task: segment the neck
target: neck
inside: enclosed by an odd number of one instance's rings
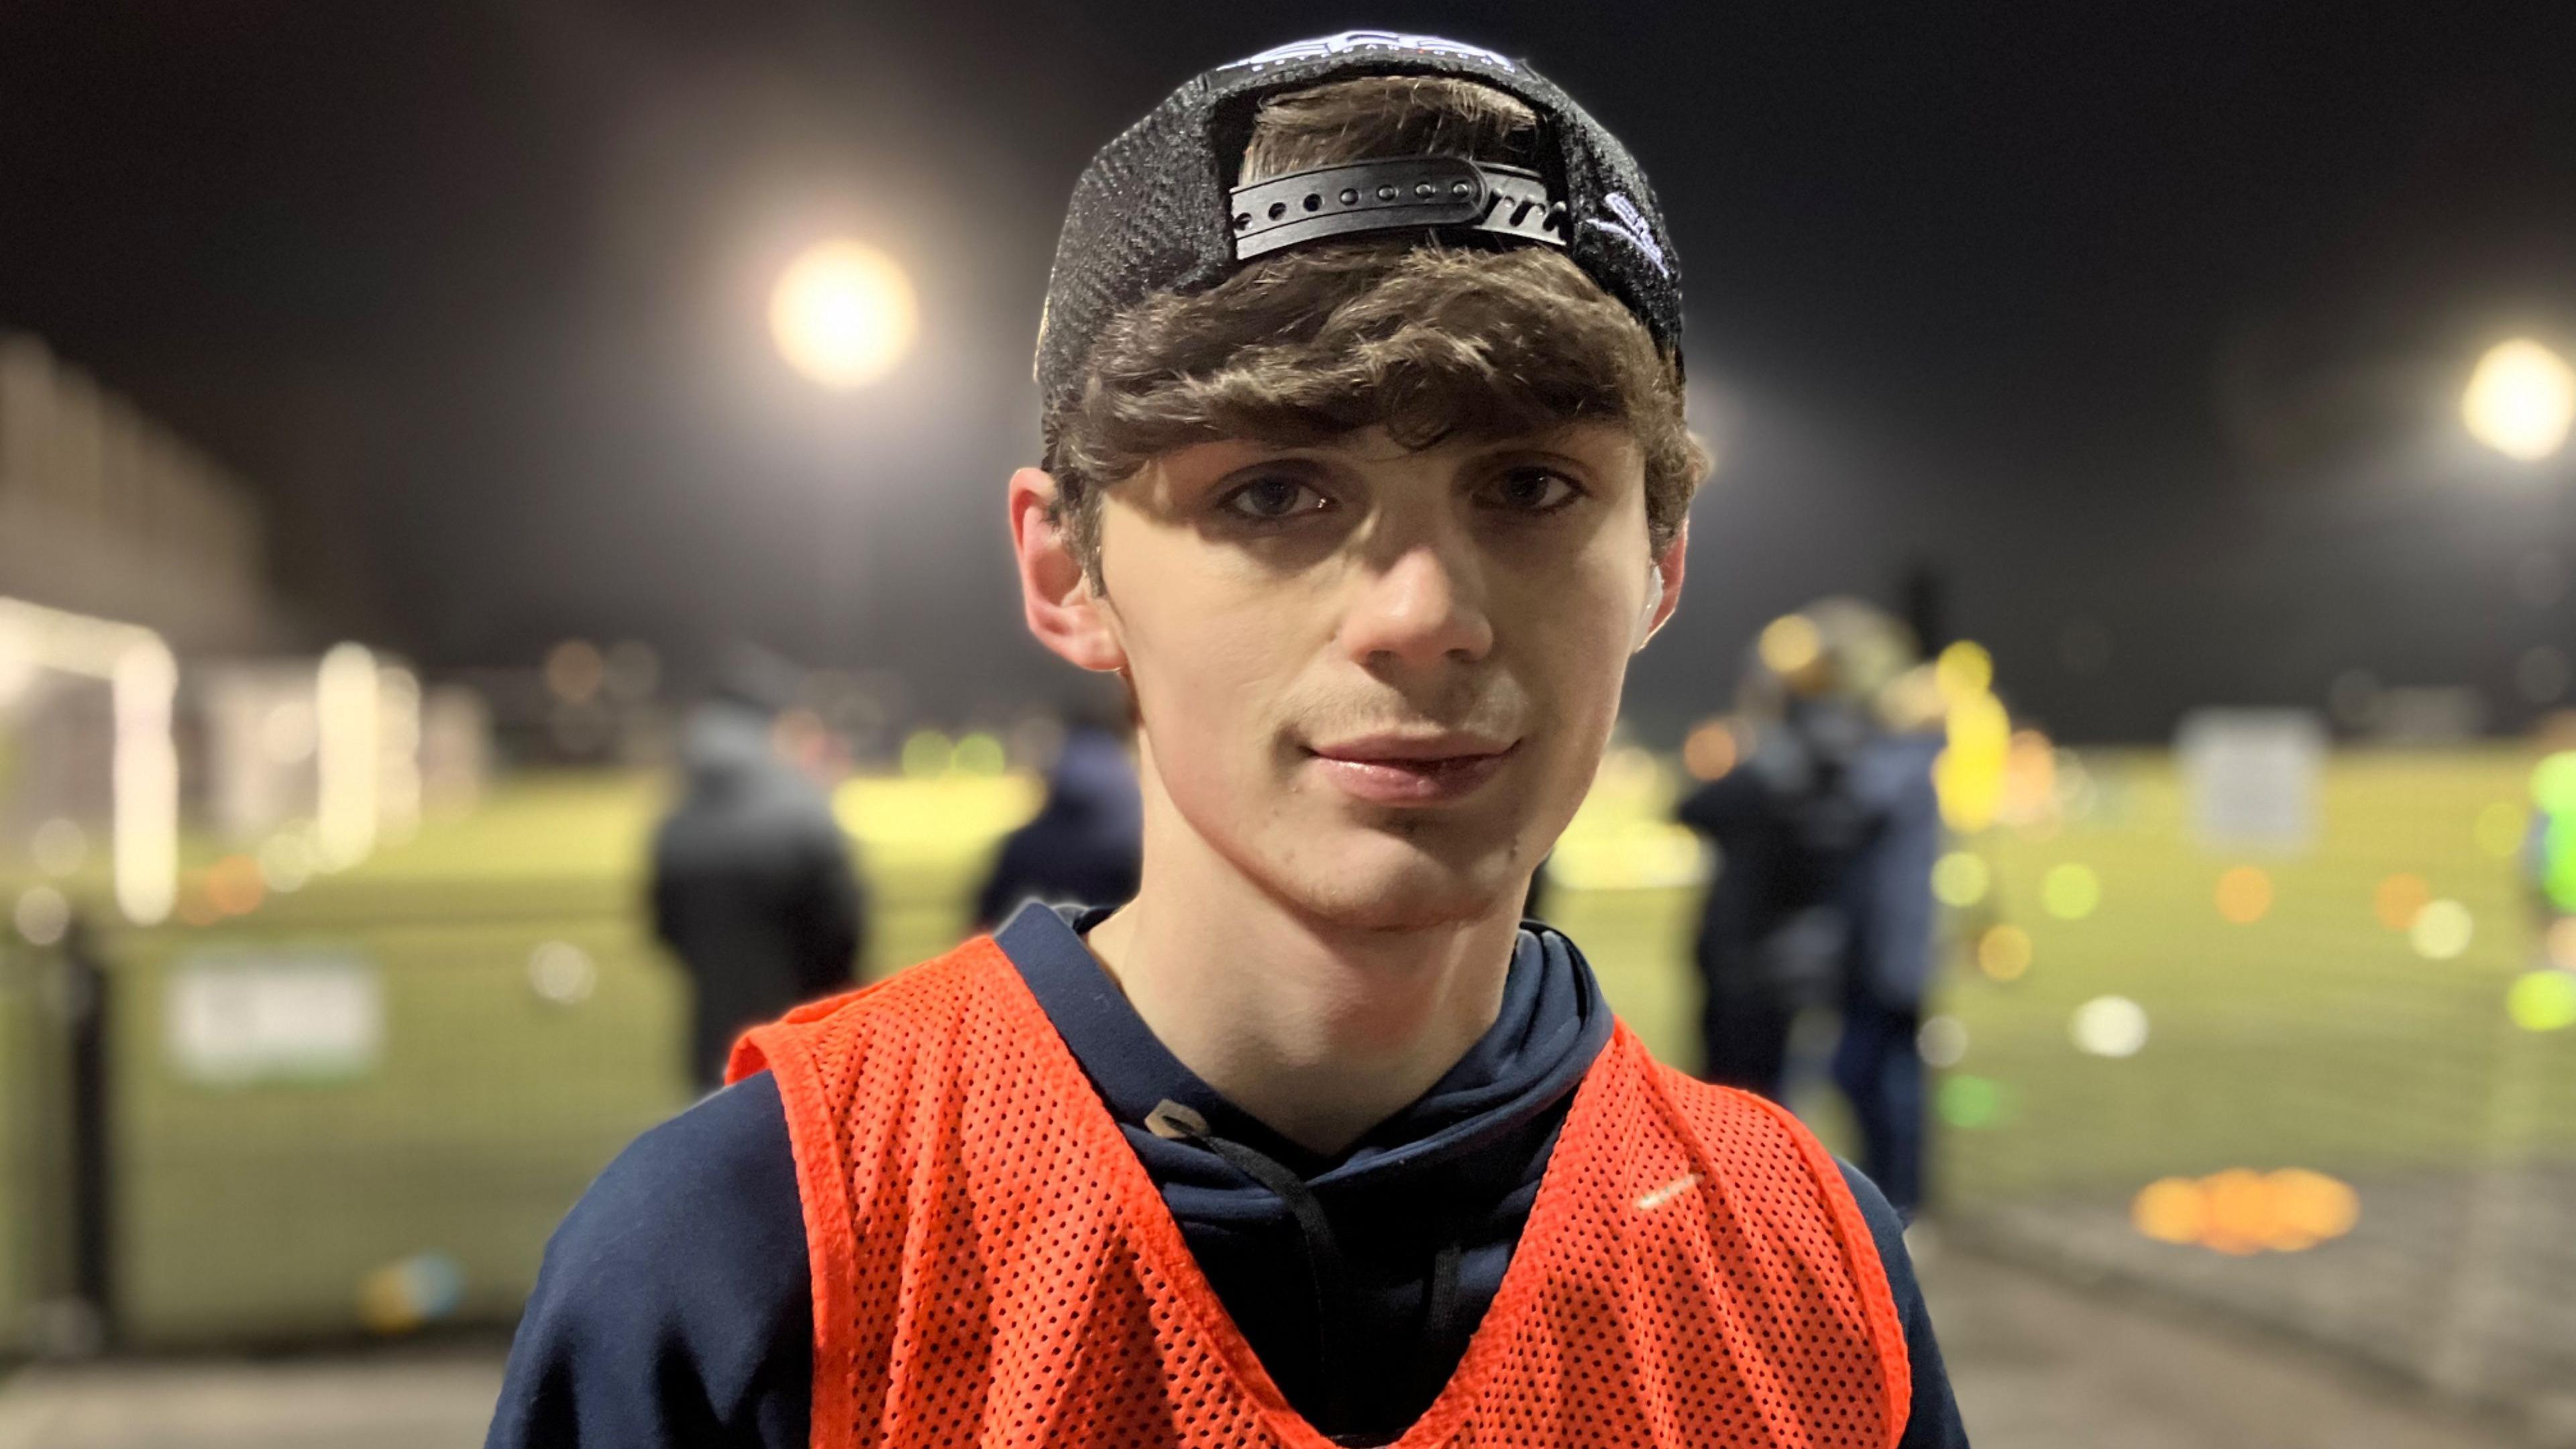
[[[1302,910],[1264,890],[1190,829],[1149,779],[1143,872],[1137,897],[1087,934],[1091,948],[1149,1028],[1181,1062],[1226,1098],[1297,1144],[1324,1155],[1338,1152],[1429,1090],[1495,1022],[1516,938],[1519,896],[1511,896],[1472,918],[1402,929],[1348,926]]]

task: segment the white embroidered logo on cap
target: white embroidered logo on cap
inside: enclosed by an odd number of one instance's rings
[[[1652,228],[1638,208],[1623,194],[1613,192],[1604,197],[1606,207],[1618,215],[1615,221],[1592,217],[1585,218],[1585,224],[1625,241],[1638,250],[1662,275],[1670,276],[1670,271],[1663,248],[1655,241]]]

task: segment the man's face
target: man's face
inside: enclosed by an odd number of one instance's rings
[[[1100,613],[1137,690],[1157,816],[1171,817],[1271,893],[1331,921],[1394,929],[1470,917],[1517,893],[1583,798],[1616,717],[1627,658],[1678,597],[1681,546],[1666,550],[1667,587],[1648,556],[1641,455],[1625,427],[1584,423],[1529,437],[1453,441],[1410,452],[1374,429],[1330,445],[1287,449],[1229,440],[1167,453],[1103,499]]]

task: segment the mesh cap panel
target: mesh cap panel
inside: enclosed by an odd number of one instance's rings
[[[1678,358],[1682,319],[1679,263],[1651,186],[1622,144],[1555,85],[1519,61],[1436,37],[1355,32],[1291,45],[1208,71],[1187,83],[1097,153],[1076,184],[1052,268],[1035,363],[1042,407],[1051,414],[1076,395],[1091,343],[1112,318],[1154,293],[1210,287],[1236,270],[1229,191],[1263,97],[1376,74],[1442,76],[1477,82],[1519,98],[1540,117],[1539,170],[1568,207],[1565,247],[1576,264],[1639,317],[1660,348]]]

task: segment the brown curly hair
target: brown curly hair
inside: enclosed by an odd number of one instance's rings
[[[1644,453],[1649,545],[1658,553],[1676,534],[1710,462],[1685,425],[1678,359],[1659,350],[1641,321],[1557,250],[1533,246],[1491,249],[1382,236],[1309,246],[1262,258],[1201,293],[1160,293],[1117,316],[1090,345],[1081,392],[1044,418],[1045,464],[1059,486],[1054,516],[1097,586],[1100,494],[1161,452],[1226,437],[1308,446],[1378,424],[1407,448],[1429,447],[1451,436],[1503,437],[1583,420],[1624,422]],[[1513,96],[1470,82],[1419,76],[1346,81],[1270,99],[1258,114],[1242,168],[1245,182],[1338,162],[1394,155],[1444,154],[1525,165],[1536,137],[1536,116]]]

